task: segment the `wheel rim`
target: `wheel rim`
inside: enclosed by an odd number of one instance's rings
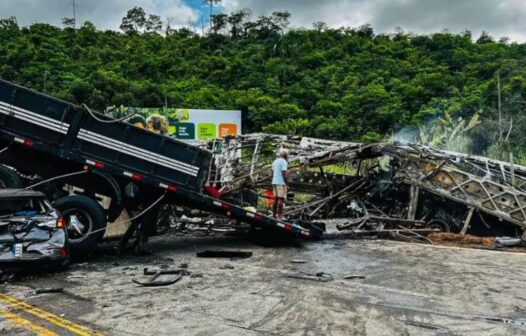
[[[87,238],[93,229],[93,221],[90,215],[85,210],[79,209],[73,208],[75,209],[68,209],[62,212],[63,216],[67,220],[67,225],[68,239],[72,242],[79,242]]]
[[[449,226],[445,221],[439,220],[432,220],[426,224],[427,228],[432,229],[438,230],[441,232],[450,232],[450,230]]]

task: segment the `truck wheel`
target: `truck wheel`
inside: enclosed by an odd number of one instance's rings
[[[54,204],[55,208],[61,212],[62,216],[66,219],[68,238],[71,250],[73,254],[88,254],[96,249],[97,245],[101,242],[105,232],[105,228],[107,223],[105,214],[103,209],[96,201],[85,196],[77,195],[72,195],[60,198]]]
[[[0,189],[13,188],[21,188],[22,184],[20,178],[16,172],[12,169],[0,164]]]
[[[426,223],[426,227],[430,229],[438,230],[440,232],[449,232],[451,231],[449,226],[448,223],[440,219],[433,219]]]

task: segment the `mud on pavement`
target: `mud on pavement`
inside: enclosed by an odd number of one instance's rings
[[[495,334],[518,335],[526,333],[526,293],[524,281],[523,254],[403,243],[390,241],[344,240],[337,239],[306,243],[302,246],[287,246],[266,248],[254,245],[239,237],[217,235],[206,237],[160,236],[151,241],[153,255],[122,258],[111,256],[100,257],[83,264],[75,264],[66,272],[24,278],[13,284],[2,285],[1,290],[6,296],[18,299],[77,325],[74,330],[112,335],[343,335],[457,334],[468,335]],[[194,276],[186,276],[173,285],[153,288],[142,287],[132,282],[132,278],[143,278],[143,268],[178,268],[183,263]],[[2,308],[60,335],[78,334],[12,306],[1,300]],[[207,249],[227,249],[253,251],[252,257],[243,259],[198,258],[195,253]],[[1,334],[29,335],[35,333],[4,317],[0,323]],[[330,274],[333,279],[327,282],[287,277],[290,273],[314,275],[321,272]],[[64,293],[35,294],[35,288],[64,287]],[[353,274],[361,277],[343,278]]]

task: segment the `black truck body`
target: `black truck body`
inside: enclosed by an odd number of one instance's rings
[[[84,189],[86,195],[102,194],[112,198],[111,207],[107,211],[107,219],[113,221],[123,209],[146,206],[166,192],[166,201],[222,215],[261,227],[276,228],[307,237],[317,237],[322,234],[318,229],[284,222],[246,210],[241,207],[210,196],[203,192],[212,158],[212,153],[183,142],[145,130],[94,112],[90,112],[85,108],[42,94],[0,79],[0,163],[13,168],[22,176],[37,176],[45,180],[61,175],[87,170],[87,173],[63,178],[56,182],[61,189],[64,183]],[[52,182],[41,188],[51,199],[59,191],[50,187]]]

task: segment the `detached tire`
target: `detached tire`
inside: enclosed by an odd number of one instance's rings
[[[62,197],[54,203],[54,207],[61,212],[62,216],[66,219],[67,225],[68,238],[71,251],[73,255],[85,255],[95,251],[98,245],[102,240],[107,222],[105,213],[103,208],[94,200],[85,196],[77,195]]]
[[[12,169],[7,167],[7,166],[0,164],[0,189],[15,188],[20,188],[22,187],[22,183],[20,178],[16,172]]]

